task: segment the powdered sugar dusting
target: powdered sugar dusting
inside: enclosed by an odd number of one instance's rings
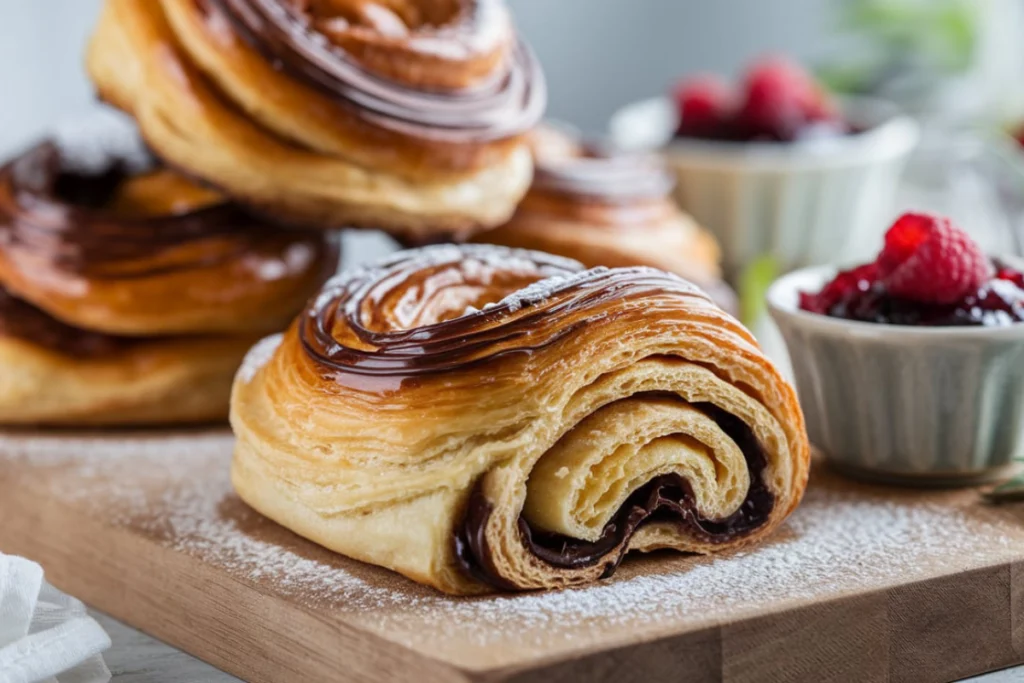
[[[936,574],[1024,558],[1024,510],[1017,506],[994,508],[982,505],[974,491],[943,493],[890,490],[851,484],[818,471],[803,504],[775,536],[760,546],[706,558],[663,553],[627,560],[612,580],[568,591],[462,599],[449,598],[381,569],[339,557],[299,538],[252,511],[232,493],[228,474],[232,439],[224,430],[154,435],[41,437],[25,434],[0,435],[0,466],[18,465],[43,473],[52,493],[79,506],[87,514],[130,529],[156,543],[218,567],[234,579],[259,584],[263,593],[275,593],[332,618],[341,619],[432,656],[457,658],[462,663],[506,661],[643,638],[655,634],[693,630],[796,603],[818,601],[924,579]]]
[[[278,333],[265,338],[255,344],[246,355],[236,375],[237,379],[245,384],[251,383],[257,373],[261,369],[269,362],[283,340],[283,334]]]

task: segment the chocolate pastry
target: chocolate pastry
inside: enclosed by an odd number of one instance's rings
[[[328,228],[353,226],[385,229],[407,242],[435,241],[505,222],[529,185],[532,169],[524,134],[541,118],[547,98],[543,75],[531,51],[517,36],[503,0],[367,2],[362,0],[108,0],[88,53],[88,69],[102,96],[134,116],[148,142],[162,158],[220,188],[234,198],[293,222]]]
[[[539,250],[575,259],[587,266],[625,267],[645,264],[675,273],[703,287],[725,310],[736,312],[736,296],[722,279],[719,267],[720,252],[716,240],[676,206],[671,194],[675,180],[661,161],[650,155],[628,154],[586,145],[571,134],[550,126],[537,129],[530,137],[536,167],[533,184],[509,223],[476,235],[476,242]]]
[[[609,577],[628,552],[667,548],[690,553],[709,553],[753,543],[771,534],[798,503],[806,484],[810,448],[794,390],[763,355],[750,333],[693,285],[675,275],[646,267],[585,269],[577,262],[536,252],[484,245],[430,247],[400,253],[377,265],[343,274],[331,281],[284,335],[267,339],[253,350],[236,379],[230,418],[237,437],[232,479],[239,495],[263,514],[329,549],[394,570],[451,594],[556,588]]]

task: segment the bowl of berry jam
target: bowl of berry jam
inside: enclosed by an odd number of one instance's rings
[[[890,103],[866,99],[838,100],[830,96],[806,71],[784,58],[770,57],[756,62],[737,86],[714,76],[695,76],[681,81],[670,96],[643,101],[620,110],[611,121],[611,138],[616,145],[630,149],[661,149],[677,176],[677,200],[702,224],[714,231],[722,246],[727,276],[734,277],[759,256],[772,253],[785,269],[831,262],[839,252],[851,258],[869,258],[880,236],[880,227],[891,210],[900,174],[918,138],[918,126]]]
[[[778,279],[768,291],[768,307],[786,342],[811,441],[831,464],[853,475],[896,482],[938,485],[967,485],[1005,476],[1024,445],[1024,274],[1019,263],[988,257],[966,233],[943,217],[912,213],[901,216],[885,234],[883,249],[872,262],[841,270],[825,266],[802,269]]]

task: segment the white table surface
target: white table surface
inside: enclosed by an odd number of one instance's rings
[[[238,683],[238,679],[174,648],[152,638],[109,617],[94,611],[93,615],[108,632],[113,642],[112,648],[104,655],[115,683]],[[1024,683],[1024,667],[1018,667],[968,679],[970,683]]]

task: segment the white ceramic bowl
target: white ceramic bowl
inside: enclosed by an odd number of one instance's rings
[[[727,276],[734,277],[755,258],[770,253],[775,255],[783,269],[834,262],[837,257],[854,259],[871,257],[890,216],[902,169],[919,136],[917,124],[890,104],[875,100],[850,100],[843,103],[845,116],[865,133],[796,143],[741,143],[672,138],[679,120],[673,103],[667,98],[654,98],[625,107],[613,116],[609,129],[613,143],[630,150],[663,150],[678,179],[676,194],[681,206],[715,234],[722,246]]]
[[[848,321],[802,311],[798,304],[799,291],[815,292],[837,272],[833,267],[815,267],[794,272],[777,280],[768,291],[768,307],[786,342],[811,442],[835,465],[854,474],[885,480],[940,485],[972,484],[1005,475],[1024,443],[1024,323],[1003,327],[911,327]]]

